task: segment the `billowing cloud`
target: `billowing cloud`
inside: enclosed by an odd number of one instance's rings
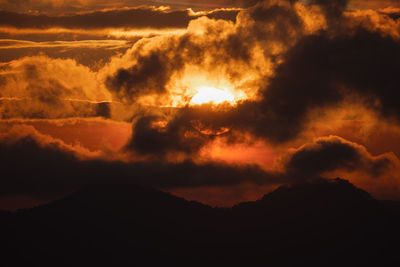
[[[312,5],[317,5],[321,7],[327,19],[330,20],[336,19],[340,18],[347,7],[349,2],[349,0],[339,0],[335,1],[323,0],[312,0],[308,3]]]
[[[0,100],[1,118],[8,118],[20,117],[25,118],[55,118],[81,116],[94,116],[98,115],[108,116],[107,104],[102,102],[111,100],[109,93],[96,78],[96,73],[92,72],[89,68],[78,64],[73,60],[52,59],[42,56],[26,58],[1,65],[0,74]]]
[[[389,37],[385,38],[375,33],[361,32],[356,35],[348,37],[339,37],[332,40],[326,37],[315,36],[305,39],[286,54],[287,59],[278,69],[265,91],[263,100],[259,102],[246,101],[238,104],[235,108],[222,111],[214,111],[210,109],[207,114],[199,108],[187,108],[179,111],[176,119],[170,121],[173,126],[178,119],[181,126],[193,130],[193,121],[199,120],[215,127],[229,127],[236,131],[248,131],[255,135],[274,142],[281,142],[290,140],[297,137],[306,127],[308,121],[315,116],[313,110],[335,106],[349,98],[375,111],[382,117],[399,119],[399,112],[394,99],[398,99],[397,92],[397,83],[393,70],[397,68],[399,62],[395,51],[400,51],[398,42]],[[183,133],[178,134],[179,130],[175,127],[167,127],[168,131],[176,130],[175,135],[183,138]],[[133,127],[140,133],[142,124]],[[347,49],[332,50],[333,47],[342,47]],[[381,63],[370,61],[371,56]],[[360,67],[355,66],[361,62],[364,64]],[[358,53],[353,53],[357,46]],[[381,49],[377,50],[378,42]]]
[[[131,140],[127,145],[126,148],[139,153],[146,154],[160,155],[162,156],[169,153],[180,152],[192,154],[196,152],[210,139],[200,133],[195,131],[186,118],[176,118],[173,122],[169,122],[165,128],[162,124],[159,128],[157,123],[161,124],[164,122],[159,118],[149,116],[151,117],[142,117],[135,123],[133,131],[134,133]]]
[[[350,171],[363,171],[370,174],[367,179],[376,179],[394,166],[396,160],[393,156],[385,155],[374,157],[369,154],[364,147],[347,141],[338,137],[320,138],[313,143],[307,144],[288,154],[282,161],[284,168],[280,171],[266,171],[255,165],[235,165],[218,162],[205,162],[199,163],[189,160],[174,162],[158,159],[139,161],[124,161],[112,159],[107,159],[106,155],[99,152],[91,152],[79,146],[67,145],[58,139],[54,139],[39,133],[31,126],[20,126],[12,128],[8,133],[0,135],[0,149],[2,174],[0,195],[22,195],[31,196],[41,199],[52,198],[90,184],[132,183],[161,188],[176,188],[210,186],[230,186],[248,183],[260,185],[275,185],[285,183],[295,183],[305,179],[321,178],[323,173],[343,169]]]
[[[289,158],[285,163],[285,168],[287,175],[294,178],[297,177],[300,179],[311,179],[322,175],[327,172],[342,169],[349,171],[361,170],[373,177],[379,177],[383,172],[388,170],[392,163],[389,155],[383,155],[378,157],[374,157],[369,154],[364,147],[335,136],[331,136],[332,137],[319,138],[315,140],[315,142],[306,144],[289,154]]]
[[[264,92],[264,102],[259,114],[271,114],[268,119],[278,127],[281,121],[285,123],[279,132],[270,134],[268,128],[257,128],[259,134],[269,135],[276,140],[285,140],[295,137],[302,129],[308,116],[313,116],[312,110],[316,108],[327,107],[338,104],[346,98],[353,98],[352,101],[361,102],[366,106],[377,111],[382,117],[399,119],[400,111],[395,100],[399,97],[397,88],[398,84],[393,71],[398,68],[400,56],[399,52],[400,42],[390,37],[385,37],[377,33],[371,33],[361,29],[353,35],[336,36],[332,38],[322,35],[306,37],[290,50],[285,56],[284,62],[278,67],[274,76]]]
[[[236,24],[203,19],[191,22],[186,34],[140,41],[124,57],[133,66],[126,68],[117,68],[116,74],[108,77],[108,87],[116,99],[130,103],[140,103],[141,96],[149,95],[157,99],[156,103],[169,105],[168,99],[176,90],[181,97],[185,96],[190,99],[190,89],[175,81],[184,80],[190,66],[201,65],[203,70],[218,76],[228,77],[228,82],[239,89],[249,86],[246,93],[255,97],[249,97],[230,110],[209,111],[207,116],[202,116],[198,109],[190,107],[175,113],[182,126],[167,128],[178,132],[184,128],[188,129],[193,128],[193,120],[216,127],[229,127],[236,131],[244,131],[272,142],[285,142],[297,138],[312,119],[315,110],[333,107],[345,101],[360,103],[364,106],[377,112],[378,116],[397,118],[400,113],[394,100],[398,98],[396,77],[393,72],[398,66],[399,42],[397,38],[377,29],[372,30],[343,13],[348,1],[337,2],[315,1],[311,3],[322,8],[322,15],[333,20],[342,20],[342,24],[332,24],[328,29],[322,25],[320,31],[308,32],[303,11],[297,3],[293,4],[286,2],[276,4],[265,2],[240,13]],[[173,134],[181,138],[190,130]],[[144,126],[149,131],[148,124],[134,126],[141,133],[140,126]],[[185,105],[185,101],[181,98],[181,106]],[[210,123],[210,118],[219,118]],[[169,120],[173,126],[175,119]]]
[[[256,166],[237,166],[212,163],[197,164],[191,161],[185,161],[177,163],[169,163],[165,161],[135,162],[110,161],[98,159],[79,160],[75,154],[65,149],[61,143],[52,141],[39,143],[37,136],[30,135],[19,139],[6,137],[2,138],[0,145],[1,165],[4,176],[1,180],[0,195],[29,195],[44,198],[75,190],[89,184],[110,183],[137,183],[162,188],[210,185],[222,185],[237,184],[246,181],[251,181],[257,183],[269,183],[272,176]]]
[[[235,91],[240,91],[250,97],[258,97],[258,87],[266,83],[265,78],[271,75],[274,63],[279,60],[281,53],[296,42],[305,32],[305,27],[295,7],[287,2],[275,5],[271,4],[260,4],[238,15],[237,23],[221,20],[214,20],[204,17],[190,22],[186,32],[179,35],[162,36],[157,38],[145,39],[138,41],[117,64],[111,63],[116,70],[107,80],[108,89],[114,94],[115,99],[127,103],[140,103],[140,96],[149,95],[156,97],[159,104],[184,106],[193,95],[194,87],[192,80],[199,80],[197,86],[202,85],[201,81],[213,80],[217,84],[231,86]],[[167,95],[163,100],[159,98]],[[282,24],[286,27],[277,27]]]
[[[108,87],[117,93],[118,99],[122,99],[129,97],[128,101],[135,99],[141,95],[155,94],[157,95],[165,93],[166,91],[165,87],[167,83],[172,75],[172,68],[168,68],[168,66],[173,66],[173,68],[178,69],[184,64],[183,59],[180,58],[179,54],[175,57],[172,60],[162,53],[153,52],[148,55],[142,56],[139,57],[135,65],[127,69],[119,69],[114,77],[107,80]]]

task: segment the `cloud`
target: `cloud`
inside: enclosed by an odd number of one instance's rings
[[[152,116],[138,118],[140,119],[134,124],[132,138],[125,148],[141,154],[150,154],[164,156],[169,153],[179,152],[191,154],[197,152],[205,143],[211,139],[204,135],[195,131],[188,120],[185,118],[175,117],[173,121],[168,123],[165,127],[157,127],[157,122],[163,122],[162,119]]]
[[[230,114],[231,107],[221,107],[218,109],[208,105],[204,105],[199,107],[187,107],[176,110],[171,119],[167,116],[158,116],[151,113],[146,116],[140,116],[133,122],[132,137],[125,147],[126,150],[136,153],[162,157],[169,156],[169,154],[178,154],[182,153],[185,155],[194,156],[206,145],[220,137],[228,138],[230,137],[235,138],[228,132],[230,125],[224,124]]]
[[[173,140],[185,140],[185,132],[193,132],[193,121],[199,121],[211,127],[228,127],[233,129],[233,133],[247,131],[270,142],[280,143],[295,139],[308,126],[308,121],[317,116],[316,110],[334,107],[347,100],[358,103],[374,111],[388,121],[392,118],[398,121],[400,112],[394,99],[398,99],[397,82],[393,70],[397,69],[400,57],[397,52],[399,48],[399,43],[391,37],[385,37],[379,34],[362,30],[350,36],[338,36],[332,38],[321,35],[306,37],[285,54],[285,61],[277,68],[276,72],[263,92],[263,99],[259,101],[245,101],[230,109],[215,110],[206,107],[200,108],[188,107],[176,113],[176,119],[162,119],[172,125],[165,128],[167,132],[160,132],[156,129],[149,128],[149,124],[138,124],[134,126],[134,131],[142,134],[148,138],[151,131],[156,133],[159,148],[164,147],[159,143],[163,140],[167,143]],[[207,144],[205,136],[199,135],[196,143],[188,137],[186,141],[192,144],[198,144],[197,151],[201,144]],[[182,146],[170,146],[171,150],[185,150]],[[144,146],[146,142],[137,142]],[[166,143],[165,148],[169,147]]]
[[[67,145],[61,141],[39,133],[33,127],[21,125],[13,128],[7,133],[0,134],[0,154],[2,173],[2,178],[0,182],[0,195],[24,195],[42,199],[53,198],[65,193],[73,191],[90,184],[140,184],[163,189],[211,186],[232,186],[248,183],[260,185],[277,185],[287,183],[295,183],[306,179],[321,178],[325,172],[344,169],[350,172],[361,171],[368,172],[375,179],[393,167],[394,157],[389,155],[371,156],[364,147],[355,144],[338,137],[320,138],[293,151],[284,158],[282,171],[266,171],[255,165],[236,165],[219,162],[196,162],[192,160],[187,160],[172,162],[162,159],[153,158],[149,160],[131,161],[120,161],[99,152],[91,152],[79,146]]]
[[[201,69],[218,77],[229,77],[228,82],[239,88],[248,87],[247,94],[255,96],[240,102],[233,109],[227,110],[197,109],[190,106],[164,118],[167,124],[175,125],[177,119],[182,126],[178,127],[167,127],[167,132],[157,133],[157,136],[173,134],[175,140],[184,140],[184,134],[192,131],[194,120],[215,128],[224,127],[232,128],[232,135],[236,132],[246,132],[274,143],[281,143],[297,139],[316,115],[316,110],[326,110],[347,101],[355,102],[375,111],[378,115],[389,119],[399,119],[399,111],[394,99],[398,99],[397,84],[393,71],[399,68],[399,42],[396,37],[376,29],[372,30],[364,23],[367,18],[365,14],[347,15],[343,13],[348,1],[335,2],[315,1],[311,3],[322,8],[322,14],[329,20],[341,19],[343,23],[335,24],[308,32],[303,11],[310,7],[309,12],[316,12],[312,6],[300,8],[298,3],[280,2],[279,4],[267,1],[240,12],[236,24],[202,18],[191,22],[185,34],[139,41],[124,57],[123,63],[131,67],[116,67],[116,72],[107,78],[107,86],[115,98],[128,104],[140,103],[141,97],[150,96],[153,101],[150,105],[169,105],[172,100],[168,98],[178,89],[178,95],[190,98],[189,89],[176,82],[185,77],[190,66],[201,66]],[[133,131],[149,133],[156,130],[148,128],[148,124],[135,125]],[[206,138],[200,135],[197,144],[207,144]],[[186,148],[176,145],[174,150],[182,150],[187,153]],[[354,19],[363,17],[363,24]],[[181,107],[185,105],[184,99],[181,99]],[[136,144],[128,147],[132,148],[140,146]],[[134,144],[137,136],[132,138]]]
[[[324,173],[336,170],[341,170],[352,171],[361,170],[373,177],[379,177],[392,166],[393,162],[389,155],[383,155],[376,157],[370,155],[364,147],[335,136],[318,138],[312,143],[307,143],[289,154],[288,158],[285,162],[285,170],[288,176],[301,180],[310,179],[317,177],[321,177]]]
[[[188,29],[184,34],[163,36],[138,41],[122,58],[110,63],[116,71],[109,70],[106,84],[108,88],[119,101],[129,104],[140,102],[139,96],[151,95],[158,100],[164,96],[164,105],[168,105],[168,96],[174,92],[178,97],[185,95],[186,85],[178,84],[185,74],[190,67],[202,66],[202,71],[213,73],[217,72],[224,73],[228,76],[236,76],[240,77],[238,72],[239,68],[244,68],[250,64],[259,64],[256,62],[250,63],[252,57],[246,43],[241,43],[235,34],[235,24],[221,20],[217,21],[203,17],[190,23]],[[192,73],[188,75],[196,75]]]
[[[66,0],[62,1],[40,0],[0,0],[0,8],[4,10],[16,12],[25,12],[53,14],[60,14],[87,11],[99,9],[113,8],[134,7],[146,5],[153,5],[158,3],[163,5],[170,6],[174,9],[194,8],[204,10],[208,10],[218,8],[225,8],[238,7],[247,8],[261,2],[279,2],[275,0],[204,0],[200,1],[188,0],[173,1],[175,0],[161,1],[133,0],[115,0],[111,1],[101,0]],[[376,9],[390,7],[399,7],[399,0],[349,0],[349,9]],[[304,3],[311,2],[311,0],[303,0],[299,1],[295,0],[281,0],[282,3],[284,1],[293,3],[298,2]]]
[[[73,41],[44,41],[38,42],[22,40],[8,39],[2,39],[0,42],[0,61],[4,62],[8,62],[26,57],[40,55],[45,55],[52,58],[66,58],[75,59],[78,63],[89,67],[93,70],[97,70],[110,60],[111,57],[123,53],[132,46],[132,42],[123,40],[95,40]]]
[[[58,41],[38,42],[22,40],[2,39],[0,41],[0,49],[16,49],[39,48],[52,48],[56,47],[69,48],[107,48],[111,49],[126,48],[127,46],[131,47],[130,43],[124,40],[95,40],[73,41]]]
[[[39,15],[4,11],[0,11],[0,26],[5,27],[21,28],[26,29],[43,29],[56,28],[79,29],[91,29],[118,28],[131,28],[135,29],[150,28],[160,29],[165,28],[186,28],[191,20],[195,19],[201,16],[206,16],[210,18],[231,20],[234,21],[239,11],[234,9],[224,10],[218,10],[206,12],[196,13],[190,10],[167,10],[151,7],[138,7],[140,8],[120,9],[98,11],[80,14],[56,16],[51,16],[43,14]]]
[[[378,9],[390,7],[397,8],[395,7],[400,7],[400,2],[397,0],[351,0],[348,6],[352,9]]]
[[[256,96],[259,86],[266,83],[264,79],[271,75],[273,66],[279,59],[282,53],[304,34],[305,30],[303,23],[294,6],[286,2],[281,4],[260,4],[251,9],[240,12],[236,23],[222,20],[215,20],[204,17],[191,21],[187,29],[183,34],[163,36],[138,41],[122,58],[110,63],[116,71],[108,73],[107,86],[115,98],[124,103],[132,104],[140,102],[142,96],[151,95],[158,105],[174,105],[168,102],[177,102],[177,98],[188,98],[192,96],[189,91],[194,89],[189,86],[187,80],[199,79],[201,75],[205,76],[202,80],[215,80],[220,84],[223,80],[237,88],[241,88],[246,94]],[[180,99],[180,105],[185,106],[184,99]]]
[[[223,185],[236,184],[248,181],[259,183],[270,183],[273,176],[265,172],[256,166],[240,166],[212,163],[197,164],[191,161],[186,161],[175,163],[170,163],[165,161],[133,162],[110,161],[98,159],[80,160],[72,153],[56,142],[40,143],[35,136],[26,136],[19,139],[2,138],[0,145],[0,152],[2,172],[0,195],[28,195],[41,198],[52,197],[78,189],[89,184],[137,183],[160,188],[165,188],[210,185]]]
[[[101,0],[65,0],[61,1],[43,0],[0,0],[0,8],[4,10],[10,11],[23,12],[35,12],[57,14],[69,13],[74,12],[78,12],[84,10],[102,9],[104,8],[132,6],[137,6],[145,4],[152,4],[148,1],[144,0],[115,0],[111,1]]]
[[[372,31],[362,23],[352,21],[336,27],[354,28],[350,31],[338,31],[330,28],[308,33],[303,12],[298,3],[282,2],[263,2],[239,13],[237,23],[203,17],[190,22],[186,32],[139,40],[122,58],[115,58],[96,74],[79,65],[75,66],[68,61],[53,61],[66,68],[59,71],[47,70],[52,65],[44,62],[33,64],[20,65],[18,71],[8,69],[3,76],[4,92],[13,88],[14,93],[3,94],[3,99],[13,100],[11,107],[15,103],[23,103],[18,109],[21,114],[14,114],[5,107],[5,116],[45,117],[94,116],[98,114],[96,102],[112,99],[123,104],[118,108],[114,105],[103,113],[116,119],[135,120],[139,123],[149,119],[148,115],[162,118],[167,124],[176,125],[178,120],[183,126],[166,128],[168,135],[185,142],[183,137],[185,133],[195,132],[196,139],[190,135],[190,143],[208,144],[207,138],[193,130],[193,120],[215,129],[222,127],[233,128],[232,132],[247,132],[271,142],[285,142],[297,138],[307,126],[313,115],[314,110],[332,107],[355,95],[359,95],[362,103],[385,117],[398,117],[399,112],[393,99],[397,99],[393,70],[398,68],[398,42],[394,37],[385,35],[378,31]],[[207,83],[211,78],[220,83],[223,79],[236,90],[241,90],[250,97],[246,100],[238,103],[235,109],[225,110],[199,109],[188,107],[176,113],[158,106],[183,108],[193,95],[193,87],[185,81],[199,78],[195,75],[204,75],[203,80]],[[324,1],[312,2],[327,9],[340,10],[333,12],[338,16],[343,16],[345,1],[332,5]],[[143,124],[133,126],[137,133],[149,133],[154,130]],[[87,72],[86,79],[78,78],[64,79],[64,72],[77,74]],[[23,102],[24,98],[37,100],[39,104],[32,110]],[[140,148],[137,135],[132,137],[132,147]],[[177,145],[175,150],[187,152],[186,147]],[[37,75],[25,75],[30,67]],[[92,96],[99,89],[103,96]],[[377,60],[381,66],[371,61],[371,57]],[[46,77],[42,72],[58,77]],[[102,104],[100,108],[107,108],[108,104]],[[39,89],[46,84],[46,90]],[[17,86],[9,86],[11,81]],[[142,147],[141,152],[147,151]],[[106,87],[102,84],[104,79]]]
[[[208,10],[218,8],[247,7],[252,6],[256,3],[263,0],[204,0],[200,1],[194,0],[183,0],[175,1],[177,0],[160,1],[138,0],[114,0],[110,1],[104,0],[66,0],[62,1],[40,0],[0,0],[0,6],[3,10],[22,12],[27,12],[32,11],[55,14],[61,14],[69,12],[78,12],[84,10],[89,10],[111,8],[135,7],[139,6],[160,4],[164,9],[170,7],[174,9],[194,8],[202,10]]]
[[[105,152],[103,153],[113,152],[117,153],[127,142],[131,135],[131,124],[126,122],[122,122],[98,117],[96,118],[77,118],[55,119],[18,119],[0,120],[0,133],[10,136],[14,135],[19,138],[22,136],[17,131],[25,133],[25,138],[29,132],[36,137],[39,132],[42,136],[47,136],[66,144],[70,146],[77,146],[82,147],[91,152]],[[33,129],[33,131],[27,129]]]
[[[123,99],[129,96],[128,101],[131,101],[141,95],[154,94],[161,94],[166,93],[166,85],[172,75],[172,68],[166,67],[169,65],[174,66],[175,69],[179,69],[184,64],[182,59],[177,54],[172,60],[162,53],[158,53],[155,51],[147,55],[139,57],[135,65],[127,69],[119,69],[114,77],[108,77],[107,82],[108,88],[112,89],[117,95],[117,99]]]
[[[52,59],[42,56],[36,56],[10,62],[1,66],[0,73],[0,106],[2,118],[55,118],[87,116],[108,116],[109,112],[107,104],[101,102],[110,100],[109,92],[103,87],[101,82],[97,79],[96,74],[87,67],[77,64],[74,60],[68,59]]]
[[[18,143],[22,140],[31,140],[39,147],[49,147],[60,152],[65,154],[74,156],[78,159],[83,159],[96,158],[101,156],[101,151],[99,150],[90,151],[90,150],[82,146],[78,143],[72,144],[68,144],[60,139],[53,137],[49,135],[43,134],[37,130],[34,126],[22,123],[18,124],[18,123],[8,127],[1,124],[0,142],[1,144],[13,146],[13,145]]]
[[[399,107],[394,99],[398,99],[398,83],[393,71],[399,68],[400,50],[400,43],[391,37],[369,32],[363,29],[358,29],[353,35],[344,34],[331,38],[323,34],[306,36],[284,55],[284,62],[278,66],[274,76],[263,93],[264,100],[257,104],[256,117],[247,119],[244,126],[259,125],[253,129],[255,134],[268,137],[272,140],[283,141],[296,137],[305,127],[308,116],[313,116],[312,110],[318,108],[327,108],[338,104],[348,98],[376,111],[380,115],[387,119],[393,118],[398,121],[400,117]],[[271,132],[270,128],[279,130]],[[244,104],[243,109],[247,108]]]
[[[312,0],[308,2],[312,5],[317,5],[321,7],[328,21],[333,22],[333,20],[338,19],[342,16],[343,13],[346,9],[350,1],[351,0],[338,0],[334,1],[326,0]]]

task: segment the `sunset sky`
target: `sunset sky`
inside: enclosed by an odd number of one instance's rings
[[[59,198],[89,184],[129,183],[140,184],[164,190],[185,198],[216,206],[230,206],[242,201],[255,200],[281,185],[316,179],[342,177],[380,199],[400,199],[400,0],[394,0],[264,0],[191,0],[152,1],[140,0],[0,0],[0,209],[13,209],[32,206]]]

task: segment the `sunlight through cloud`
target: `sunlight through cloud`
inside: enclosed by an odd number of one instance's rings
[[[230,93],[213,87],[207,86],[202,86],[195,89],[198,93],[194,95],[190,102],[190,104],[197,105],[199,105],[207,103],[220,104],[224,102],[229,102],[227,103],[235,104],[235,97]]]

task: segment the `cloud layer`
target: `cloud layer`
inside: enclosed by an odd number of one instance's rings
[[[32,29],[64,28],[71,29],[90,29],[115,28],[132,28],[136,29],[145,28],[186,28],[190,21],[204,15],[210,18],[230,20],[234,21],[239,10],[218,10],[206,12],[196,13],[190,10],[179,10],[175,11],[158,8],[142,7],[143,8],[120,9],[100,11],[74,15],[53,16],[18,13],[4,11],[0,11],[0,26],[5,27]]]
[[[371,156],[364,147],[358,145],[337,137],[320,138],[286,154],[281,161],[282,165],[280,171],[266,171],[255,165],[235,165],[218,162],[205,162],[199,163],[189,160],[178,162],[170,162],[163,160],[149,160],[130,162],[110,160],[98,153],[89,152],[83,148],[66,145],[61,141],[38,133],[33,127],[21,127],[12,130],[8,133],[0,136],[0,149],[2,173],[0,196],[17,195],[27,195],[42,199],[55,197],[63,193],[67,193],[87,185],[100,183],[105,184],[131,183],[167,189],[172,188],[212,186],[228,186],[249,183],[260,185],[275,185],[285,183],[296,183],[307,180],[320,179],[324,173],[336,170],[363,171],[370,177],[378,178],[397,164],[397,159],[391,155]]]

